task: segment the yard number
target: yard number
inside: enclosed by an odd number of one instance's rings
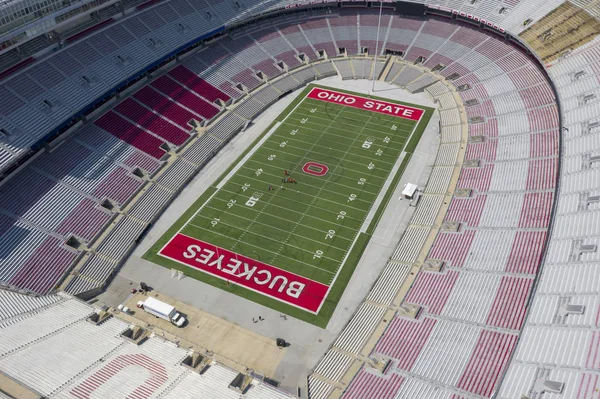
[[[314,113],[318,110],[316,108],[310,109],[309,113],[310,112],[311,113]]]
[[[264,171],[262,170],[264,169],[260,168],[256,170],[255,174],[257,177],[261,175],[260,174]]]
[[[245,205],[251,207],[253,207],[260,198],[263,195],[261,194],[262,193],[256,192],[246,201]]]
[[[214,218],[211,222],[212,227],[216,226],[220,220],[219,218]]]
[[[337,220],[340,220],[345,219],[346,213],[345,211],[340,211],[340,212],[337,216]]]
[[[284,142],[281,142],[279,146],[282,148],[283,148],[287,145],[287,141],[282,141]]]
[[[300,123],[303,124],[305,124],[308,120],[308,118],[304,118],[302,119],[301,119]]]
[[[294,130],[290,131],[290,135],[296,135],[297,132],[298,134],[298,129],[292,129]]]
[[[276,155],[274,154],[270,154],[268,157],[268,161],[273,161],[276,157]]]
[[[334,235],[335,235],[335,231],[333,230],[329,230],[326,234],[325,240],[326,239],[333,239]]]
[[[397,130],[397,126],[396,125],[392,125],[391,130],[396,131]]]
[[[250,186],[250,184],[246,183],[241,187],[243,188],[241,188],[244,193]]]
[[[390,137],[386,136],[384,140],[383,140],[386,144],[390,142]]]
[[[366,179],[365,178],[361,178],[358,180],[358,184],[360,185],[364,185],[366,181]]]
[[[374,141],[374,139],[370,137],[365,140],[366,141],[362,144],[362,148],[369,149],[373,143]]]
[[[369,162],[368,168],[369,170],[373,170],[375,166],[372,162],[370,164]]]
[[[356,199],[356,195],[354,194],[350,194],[350,195],[347,202],[350,202],[355,200]]]
[[[313,260],[316,259],[320,259],[322,257],[323,253],[323,251],[321,250],[317,250],[313,255]]]
[[[230,201],[226,204],[228,208],[232,208],[236,202],[236,200],[230,199],[232,200],[228,200]]]
[[[378,149],[375,155],[377,156],[381,156],[383,152],[381,149]]]

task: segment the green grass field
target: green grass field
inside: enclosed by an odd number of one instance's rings
[[[321,86],[309,85],[248,150],[237,160],[155,244],[143,257],[165,267],[182,270],[187,275],[322,327],[326,326],[389,199],[432,113],[432,109],[420,106],[412,106],[425,111],[419,122],[305,97],[311,88]],[[177,232],[268,265],[287,271],[330,287],[318,312],[307,311],[167,258],[158,253]],[[327,174],[320,176],[307,173],[302,169],[309,161],[328,166]],[[289,177],[298,183],[281,182]]]

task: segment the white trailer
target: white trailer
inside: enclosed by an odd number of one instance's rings
[[[170,322],[178,327],[182,327],[186,321],[185,317],[180,314],[173,306],[151,297],[149,297],[144,301],[137,302],[145,311],[155,316],[163,319]]]

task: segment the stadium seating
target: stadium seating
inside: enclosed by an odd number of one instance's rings
[[[455,106],[445,107],[443,101],[454,102],[431,91],[444,76],[454,87],[469,86],[453,93],[462,99],[469,122],[464,165],[456,188],[471,191],[468,197],[453,197],[444,221],[460,223],[457,231],[439,231],[427,260],[443,261],[442,271],[422,270],[402,304],[422,307],[418,319],[395,315],[371,354],[394,362],[384,374],[362,367],[345,392],[343,397],[433,397],[440,385],[457,398],[464,394],[488,397],[497,389],[501,398],[518,397],[532,388],[542,367],[548,380],[567,382],[565,398],[586,394],[599,366],[592,360],[598,341],[596,315],[599,307],[589,296],[597,294],[593,265],[597,260],[597,230],[594,224],[596,213],[597,125],[594,95],[598,82],[600,55],[594,42],[565,59],[553,59],[548,69],[562,99],[563,132],[553,91],[535,60],[513,45],[477,29],[438,18],[414,19],[398,17],[384,8],[378,48],[405,52],[404,62],[393,63],[385,79],[413,92],[426,90],[439,100],[442,125],[440,152],[422,204],[414,219],[428,225],[449,177],[460,147],[460,115]],[[145,193],[128,216],[121,217],[94,257],[86,258],[79,277],[70,281],[70,292],[79,293],[102,285],[145,228],[195,172],[278,95],[318,77],[339,73],[346,78],[368,77],[366,60],[341,58],[340,47],[349,57],[360,54],[364,46],[372,56],[375,52],[377,12],[356,9],[294,22],[274,18],[269,26],[219,40],[184,59],[181,63],[50,152],[45,152],[11,179],[36,188],[23,194],[9,181],[3,185],[0,203],[0,281],[39,293],[48,293],[82,254],[63,243],[72,234],[89,244],[116,215],[99,205],[107,198],[122,207],[141,189]],[[242,15],[225,2],[192,4],[182,0],[147,7],[123,20],[73,38],[73,44],[39,61],[32,60],[0,76],[7,79],[0,90],[0,171],[7,169],[33,145],[101,95],[177,47]],[[334,387],[325,381],[340,382],[352,360],[364,347],[389,307],[416,256],[409,249],[425,240],[427,229],[411,225],[375,286],[308,381],[312,397],[327,397]],[[521,33],[524,14],[538,20],[560,2],[490,0],[459,6]],[[169,148],[179,150],[190,139],[190,120],[209,121],[207,134],[180,153],[181,158],[158,181],[147,183],[131,173],[138,167],[151,176],[158,171]],[[524,317],[544,253],[553,208],[559,166],[562,180],[559,194],[564,200],[556,214],[556,227],[527,324]],[[567,295],[572,303],[586,306],[585,314],[559,312]],[[247,1],[258,12],[280,7],[287,2],[267,2]],[[243,98],[238,107],[219,118],[220,103]],[[556,352],[571,343],[568,350],[578,355],[578,362]],[[563,137],[566,154],[559,165],[559,136]],[[45,271],[35,266],[50,256],[54,260]],[[300,54],[308,61],[329,58],[304,69]],[[50,393],[60,379],[39,389]],[[498,13],[502,5],[522,12]],[[201,12],[209,7],[214,16],[207,20]],[[173,27],[176,22],[186,28],[179,34]],[[520,345],[515,339],[525,325]],[[555,343],[541,346],[535,352],[536,342]],[[427,70],[443,66],[434,76]],[[513,352],[516,356],[510,367],[507,362]],[[507,369],[506,383],[498,385]],[[561,332],[548,328],[560,324]]]
[[[114,397],[147,397],[188,398],[208,396],[223,398],[262,398],[285,399],[294,396],[254,378],[249,387],[242,393],[228,387],[240,373],[209,359],[201,370],[193,370],[183,365],[182,361],[190,354],[188,350],[153,334],[142,341],[133,342],[122,335],[131,325],[117,318],[110,317],[97,323],[87,319],[101,311],[63,292],[39,298],[0,291],[0,329],[4,337],[0,345],[0,370],[6,375],[25,384],[45,397],[81,398],[96,394]],[[31,362],[31,356],[35,356],[36,362]]]

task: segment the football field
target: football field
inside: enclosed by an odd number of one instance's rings
[[[183,270],[185,274],[318,325],[324,325],[328,321],[397,182],[432,113],[433,109],[394,102],[311,85],[284,111],[261,137],[173,226],[145,255],[147,259],[167,267]]]

